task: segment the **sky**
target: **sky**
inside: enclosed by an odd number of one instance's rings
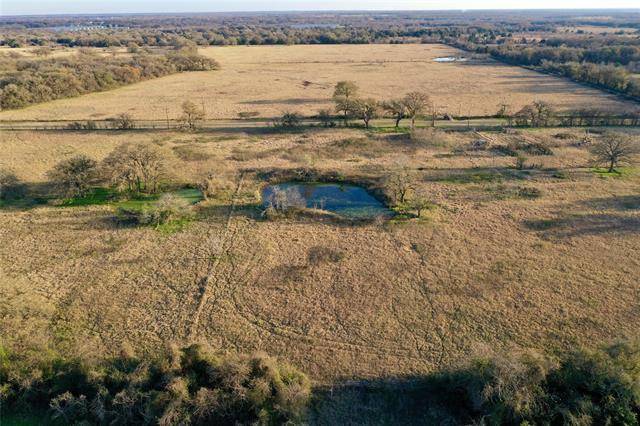
[[[480,9],[534,9],[607,8],[640,8],[640,0],[474,0],[318,0],[179,0],[9,0],[0,0],[0,15],[43,14],[118,13],[146,13],[211,12],[254,11],[328,10],[439,10]]]

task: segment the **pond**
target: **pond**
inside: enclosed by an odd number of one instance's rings
[[[332,212],[344,217],[356,219],[362,219],[371,218],[383,215],[388,216],[394,213],[362,187],[354,185],[331,183],[319,183],[288,182],[269,186],[262,191],[263,206],[267,207],[278,203],[278,200],[285,196],[289,204],[301,207],[314,208]]]
[[[434,59],[434,62],[446,63],[449,62],[464,62],[468,60],[467,58],[461,57],[438,57]]]

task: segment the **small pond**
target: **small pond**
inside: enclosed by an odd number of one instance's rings
[[[371,218],[382,215],[390,216],[393,212],[363,188],[355,185],[331,183],[324,183],[289,182],[268,186],[262,191],[263,207],[276,203],[276,194],[286,194],[291,203],[309,208],[315,208],[332,212],[348,218],[359,219]]]
[[[461,57],[438,57],[432,60],[435,62],[445,63],[450,62],[464,62],[468,60],[467,58]]]

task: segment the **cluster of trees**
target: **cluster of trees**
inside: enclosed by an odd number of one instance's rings
[[[505,118],[510,126],[516,125],[526,127],[546,127],[558,125],[571,127],[576,126],[637,126],[640,122],[640,110],[630,111],[621,114],[610,111],[594,108],[586,108],[566,111],[561,113],[555,110],[551,104],[543,101],[534,101],[533,103],[526,105],[516,112],[511,111],[511,106],[507,104],[502,104],[495,116],[498,118]]]
[[[83,52],[73,57],[38,59],[4,59],[0,73],[0,109],[20,108],[31,104],[98,91],[102,91],[148,79],[159,77],[180,71],[196,71],[216,69],[218,65],[214,60],[198,55],[191,50],[171,52],[166,55],[137,54],[130,58],[105,57]]]
[[[98,361],[91,361],[79,358],[66,358],[44,351],[33,360],[20,353],[10,352],[0,346],[0,401],[5,415],[9,412],[26,413],[52,424],[91,424],[102,425],[125,424],[194,425],[227,424],[281,424],[298,421],[305,414],[311,391],[308,378],[295,368],[262,354],[252,355],[220,356],[203,346],[194,345],[182,348],[168,347],[151,356],[143,357],[137,356],[129,349],[122,350],[120,356]]]
[[[411,120],[411,126],[415,128],[415,121],[421,115],[432,105],[427,94],[417,91],[409,93],[402,98],[381,102],[371,98],[362,98],[358,96],[359,92],[359,88],[354,82],[348,81],[341,81],[336,84],[334,91],[333,98],[335,105],[335,112],[341,115],[346,127],[350,118],[354,118],[362,120],[366,128],[368,128],[371,120],[380,116],[383,111],[395,119],[395,126],[399,127],[401,120],[406,118]],[[330,122],[331,115],[329,111],[324,110],[319,112],[319,118],[325,123]]]

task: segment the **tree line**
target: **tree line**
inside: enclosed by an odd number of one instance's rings
[[[216,61],[199,55],[192,50],[184,49],[163,54],[136,53],[131,57],[106,57],[82,51],[71,57],[31,59],[3,57],[0,63],[0,109],[19,108],[36,103],[110,89],[144,80],[155,78],[181,71],[198,71],[215,69],[219,67]]]

